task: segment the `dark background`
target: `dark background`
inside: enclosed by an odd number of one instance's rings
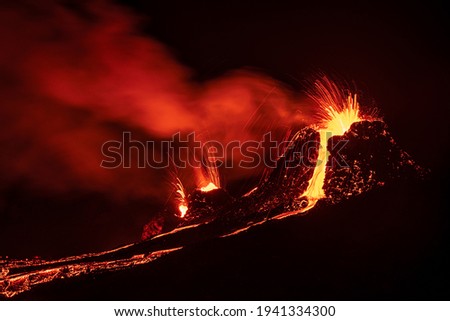
[[[449,299],[449,225],[446,189],[448,182],[448,113],[449,67],[448,28],[449,14],[442,3],[404,4],[334,3],[294,1],[289,2],[275,1],[121,1],[148,19],[142,25],[144,31],[170,47],[181,62],[194,69],[198,81],[212,79],[231,69],[250,67],[258,69],[283,82],[294,90],[302,90],[303,81],[317,71],[324,71],[354,83],[381,113],[397,143],[421,165],[431,169],[431,176],[424,182],[391,186],[333,207],[319,207],[306,217],[271,223],[234,238],[214,241],[164,258],[156,265],[79,282],[65,281],[30,294],[29,298],[55,298],[54,289],[69,298],[162,299]],[[60,198],[23,193],[19,187],[10,187],[4,197],[0,253],[14,257],[39,255],[48,258],[107,249],[138,240],[143,225],[148,218],[149,209],[157,211],[162,205],[146,199],[112,204],[105,195],[78,194]]]

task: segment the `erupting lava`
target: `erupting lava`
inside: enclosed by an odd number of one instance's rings
[[[426,172],[413,161],[409,155],[398,147],[382,121],[361,114],[356,95],[346,94],[325,77],[315,83],[315,90],[313,96],[320,108],[320,118],[316,125],[305,127],[292,136],[289,146],[278,160],[276,165],[252,191],[240,197],[234,197],[221,187],[220,178],[214,157],[209,157],[203,167],[194,168],[196,179],[195,188],[188,193],[177,175],[173,181],[175,196],[175,209],[164,212],[173,214],[165,226],[165,217],[161,215],[147,225],[148,231],[144,228],[143,242],[133,244],[111,251],[74,257],[53,261],[0,261],[0,295],[11,297],[27,290],[36,285],[49,282],[56,279],[75,277],[86,274],[127,269],[133,266],[152,262],[161,256],[210,239],[234,235],[272,219],[283,219],[312,209],[320,199],[327,199],[332,204],[383,185],[390,180],[406,177],[419,177]],[[313,142],[317,151],[312,157],[304,155],[303,147],[309,142]],[[332,148],[334,141],[344,141],[348,144],[338,151]],[[342,166],[333,160],[340,153],[349,166]],[[291,166],[287,166],[292,159],[301,162]],[[305,159],[313,158],[313,162],[303,163]]]
[[[182,218],[185,216],[188,209],[186,197],[186,193],[182,183],[181,182],[179,178],[176,178],[177,181],[175,185],[176,187],[176,199],[178,203],[178,207],[180,214],[178,215]]]
[[[197,168],[196,171],[197,180],[199,188],[202,192],[207,192],[218,189],[221,187],[220,181],[220,177],[216,163],[216,159],[211,148],[206,149],[207,156],[204,162],[204,168]]]
[[[180,206],[179,204],[180,217],[184,218],[183,217],[185,216],[188,209],[188,207],[186,205],[182,204]]]
[[[398,147],[383,122],[361,114],[356,95],[350,94],[324,76],[316,81],[311,97],[318,103],[320,117],[315,125],[306,109],[300,111],[301,100],[277,81],[257,72],[245,70],[232,72],[217,79],[199,82],[191,70],[179,64],[161,43],[141,34],[137,27],[142,22],[118,5],[102,1],[86,1],[89,5],[73,6],[70,1],[45,1],[43,7],[27,0],[27,6],[7,6],[7,10],[0,10],[0,21],[7,30],[0,58],[2,96],[7,103],[0,111],[0,141],[4,143],[0,169],[1,185],[7,187],[5,197],[12,198],[12,205],[22,200],[17,191],[48,191],[62,196],[77,191],[84,198],[87,192],[108,196],[110,200],[133,200],[152,195],[161,199],[167,195],[154,171],[141,170],[141,156],[146,164],[150,153],[141,153],[139,141],[123,140],[120,150],[131,150],[120,157],[120,165],[113,171],[98,165],[105,161],[98,148],[114,137],[126,137],[124,130],[135,129],[150,143],[165,142],[175,132],[201,132],[233,150],[232,142],[256,142],[258,147],[247,151],[260,157],[260,135],[273,132],[290,139],[271,166],[264,168],[268,172],[251,191],[241,196],[227,191],[222,184],[218,169],[221,163],[220,153],[211,142],[205,156],[188,168],[194,172],[190,182],[184,186],[175,170],[171,181],[171,205],[159,213],[151,213],[152,219],[145,227],[141,242],[110,251],[86,254],[52,261],[0,259],[0,296],[11,297],[42,283],[106,271],[116,271],[151,262],[164,255],[210,239],[232,235],[272,219],[280,219],[309,211],[321,200],[333,203],[358,195],[398,178],[419,176],[422,170],[409,155]],[[167,153],[162,145],[147,144],[155,157]],[[328,143],[335,140],[348,142],[345,148],[336,152]],[[349,166],[341,166],[333,161],[336,153],[344,155]],[[303,146],[313,142],[315,148],[313,157],[305,156]],[[7,202],[5,208],[15,215],[15,207]],[[136,159],[138,166],[132,169],[126,162]],[[139,157],[134,157],[131,149],[137,149]],[[232,180],[242,173],[241,167]]]
[[[309,181],[307,190],[298,199],[308,202],[300,212],[307,211],[315,206],[318,200],[325,197],[325,193],[323,188],[324,184],[326,169],[329,157],[329,153],[327,148],[328,144],[328,139],[337,135],[342,135],[350,128],[353,123],[361,121],[360,110],[356,95],[349,94],[345,100],[336,85],[326,79],[323,79],[324,83],[319,81],[315,82],[316,94],[311,95],[314,100],[318,103],[321,110],[320,116],[321,120],[317,129],[320,135],[320,140],[319,151],[313,175]]]
[[[203,192],[208,192],[219,188],[213,183],[211,182],[206,185],[207,186],[200,187],[200,190]]]
[[[207,193],[211,191],[216,190],[220,188],[220,178],[217,167],[213,165],[206,168],[206,175],[201,168],[194,168],[196,174],[198,190],[204,193]],[[179,218],[185,218],[187,213],[189,209],[189,201],[184,187],[180,179],[176,177],[176,181],[174,185],[176,190],[176,195],[175,200],[178,207],[179,213]]]

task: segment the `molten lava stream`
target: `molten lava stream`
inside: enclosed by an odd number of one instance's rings
[[[359,106],[356,95],[352,96],[350,94],[340,107],[336,105],[325,105],[328,101],[321,99],[319,101],[323,114],[322,124],[318,131],[320,135],[320,143],[318,156],[315,168],[312,177],[309,182],[307,190],[298,198],[301,200],[307,200],[307,205],[300,212],[306,212],[315,206],[317,201],[325,197],[325,193],[323,188],[324,184],[327,162],[328,164],[329,153],[327,148],[328,144],[328,139],[337,135],[342,135],[350,128],[353,123],[358,122],[362,120],[359,114]],[[324,97],[330,97],[331,93],[329,93]]]

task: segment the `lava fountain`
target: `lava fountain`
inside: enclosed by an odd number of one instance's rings
[[[326,167],[329,157],[329,153],[327,148],[328,144],[328,139],[333,136],[342,135],[349,129],[353,123],[361,121],[360,112],[360,108],[357,100],[357,96],[349,94],[346,100],[342,96],[336,85],[325,78],[325,82],[315,81],[316,94],[311,95],[317,102],[320,108],[320,122],[317,127],[320,137],[319,153],[317,159],[315,168],[312,177],[309,181],[307,190],[299,198],[308,202],[302,211],[302,213],[312,208],[316,205],[317,201],[325,197],[325,192],[323,188],[325,177]]]

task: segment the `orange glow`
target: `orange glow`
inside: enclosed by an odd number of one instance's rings
[[[219,172],[216,163],[216,159],[213,153],[209,149],[207,150],[208,154],[205,160],[207,162],[207,166],[204,167],[204,171],[202,168],[194,168],[195,173],[197,181],[197,185],[202,192],[208,192],[217,189],[221,187],[220,178]]]
[[[186,214],[189,208],[188,209],[185,190],[179,178],[176,178],[177,182],[175,183],[176,189],[177,187],[176,194],[176,200],[178,204],[179,214],[181,218],[185,217]]]
[[[187,206],[182,204],[183,205],[179,205],[180,217],[183,218],[185,216],[188,209],[188,207]]]
[[[303,199],[307,198],[308,203],[300,212],[307,211],[315,206],[318,200],[326,197],[323,188],[326,170],[326,165],[328,161],[329,155],[327,148],[328,139],[333,136],[338,135],[343,135],[346,131],[350,129],[351,125],[356,122],[361,121],[359,105],[357,101],[357,96],[349,94],[344,100],[341,92],[334,83],[333,83],[324,78],[324,82],[316,81],[317,96],[312,96],[319,105],[321,109],[321,119],[317,129],[320,135],[320,143],[318,156],[316,166],[314,170],[313,175],[309,182],[308,189],[298,198]]]
[[[362,120],[359,116],[359,106],[356,95],[353,96],[349,95],[345,104],[341,110],[335,106],[328,106],[326,109],[327,116],[324,120],[325,126],[324,130],[329,132],[333,135],[330,136],[338,135],[342,135],[348,130],[349,130],[352,124]]]
[[[6,265],[8,271],[0,283],[0,296],[10,298],[28,290],[37,285],[48,283],[57,279],[64,279],[73,278],[90,273],[109,271],[118,271],[135,266],[150,263],[163,256],[175,251],[182,249],[182,247],[178,247],[160,250],[148,253],[147,252],[135,254],[131,256],[121,256],[120,252],[131,246],[131,244],[126,246],[109,251],[104,252],[80,255],[52,261],[33,260],[29,261],[12,261]],[[27,266],[29,270],[26,272],[14,272],[10,273],[9,271],[24,267]],[[121,257],[117,259],[111,259],[110,254],[113,253]],[[84,261],[87,257],[91,260]]]
[[[211,182],[205,186],[200,188],[201,191],[204,192],[208,192],[219,188],[213,183]]]

